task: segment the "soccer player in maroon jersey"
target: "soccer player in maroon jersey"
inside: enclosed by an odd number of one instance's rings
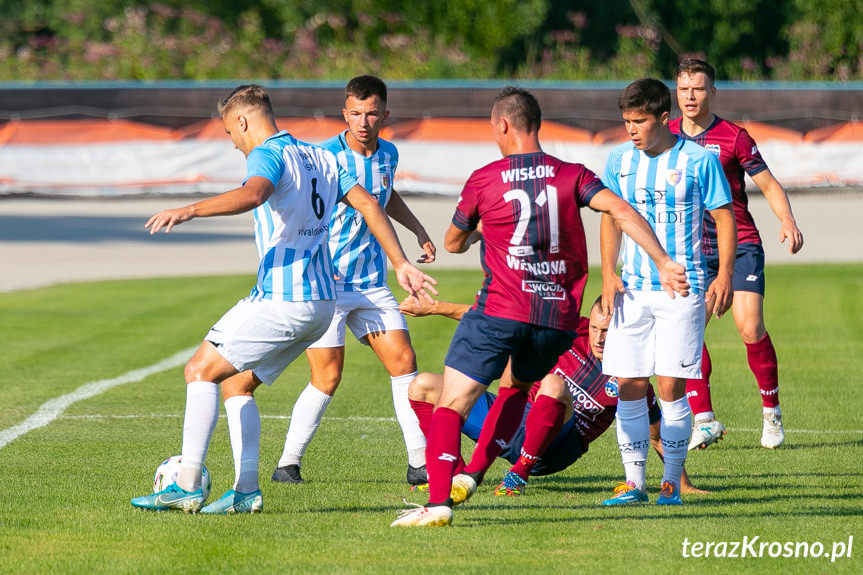
[[[571,348],[560,357],[553,370],[531,388],[520,426],[511,441],[498,456],[513,464],[495,491],[496,496],[517,496],[522,494],[530,475],[543,476],[560,472],[573,464],[587,452],[589,444],[610,428],[615,416],[618,398],[617,380],[602,373],[601,366],[605,337],[611,317],[602,314],[600,297],[590,308],[589,318],[580,318],[576,337]],[[421,428],[427,432],[435,402],[439,397],[443,382],[442,374],[422,373],[412,382],[409,392],[410,402],[419,419]],[[431,304],[406,298],[400,305],[402,313],[416,317],[442,315],[459,321],[470,305],[438,301]],[[473,407],[462,429],[462,434],[476,441],[496,395],[486,391]],[[659,423],[660,419],[659,407],[651,386],[648,390],[651,442],[662,458]],[[546,405],[551,405],[560,402],[566,412],[563,422],[548,417]],[[681,480],[681,493],[708,493],[694,488],[684,470]]]
[[[733,282],[734,296],[732,310],[737,328],[746,346],[749,365],[755,377],[762,397],[763,413],[761,445],[767,448],[777,448],[785,441],[778,392],[778,370],[776,352],[764,324],[763,299],[765,290],[764,253],[760,236],[748,207],[744,176],[748,174],[764,195],[781,224],[779,240],[784,243],[787,239],[790,253],[795,254],[803,247],[803,236],[795,221],[787,194],[769,170],[754,141],[745,129],[716,116],[711,110],[715,94],[715,69],[707,62],[697,59],[686,59],[678,65],[677,100],[683,116],[671,122],[669,126],[672,131],[703,146],[718,156],[731,189],[733,206],[738,232],[738,243]],[[710,398],[709,379],[712,369],[706,345],[702,355],[702,378],[687,381],[687,392],[694,415],[694,425],[689,450],[704,448],[722,437],[726,429],[715,418]],[[712,218],[706,212],[705,217],[702,251],[708,264],[708,280],[716,275],[716,234]]]
[[[444,248],[453,253],[461,253],[480,238],[485,279],[474,306],[460,321],[445,360],[444,385],[431,420],[426,456],[430,498],[427,506],[403,512],[392,526],[448,526],[452,520],[451,488],[455,485],[470,494],[482,478],[482,472],[508,442],[519,425],[530,387],[547,373],[573,342],[587,273],[586,242],[578,208],[585,206],[609,214],[630,237],[643,246],[662,272],[662,284],[669,293],[689,294],[682,266],[674,262],[662,248],[648,223],[626,202],[602,186],[600,178],[580,164],[571,164],[545,154],[538,140],[542,112],[536,99],[524,89],[509,87],[499,93],[492,108],[491,125],[494,139],[504,157],[474,172],[463,188],[453,220],[444,238]],[[476,400],[483,394],[490,382],[501,377],[498,395],[483,426],[475,452],[464,473],[453,477],[460,450],[460,428]]]

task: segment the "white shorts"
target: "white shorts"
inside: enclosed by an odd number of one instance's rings
[[[216,345],[218,352],[239,371],[251,370],[264,384],[271,385],[287,366],[324,333],[329,325],[335,308],[335,300],[295,302],[248,297],[239,302],[219,319],[209,332],[206,339]]]
[[[371,333],[408,329],[406,322],[398,307],[398,303],[388,287],[381,287],[357,292],[338,292],[335,311],[330,326],[320,339],[308,347],[313,348],[333,348],[345,346],[346,324],[359,342],[367,344],[366,336]]]
[[[603,374],[627,378],[649,377],[655,375],[689,379],[701,377],[701,359],[705,314],[703,295],[691,293],[686,297],[676,296],[673,300],[663,291],[627,291],[616,296],[613,316],[607,333],[602,364]]]

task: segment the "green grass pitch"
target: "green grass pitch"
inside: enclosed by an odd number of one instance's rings
[[[390,529],[389,524],[406,500],[422,504],[423,496],[409,493],[404,480],[406,457],[391,405],[388,376],[369,350],[350,340],[343,382],[303,463],[304,486],[275,485],[268,479],[280,452],[293,402],[308,380],[306,360],[296,361],[271,388],[261,388],[256,396],[263,418],[261,475],[265,509],[260,516],[212,517],[133,510],[128,499],[149,492],[153,472],[161,460],[180,451],[184,390],[181,366],[73,403],[50,424],[19,436],[0,449],[0,573],[496,573],[500,572],[669,573],[863,573],[863,422],[860,417],[863,364],[863,265],[770,266],[764,316],[780,357],[780,394],[787,431],[787,444],[774,452],[759,448],[760,398],[731,317],[711,322],[707,336],[714,362],[713,394],[717,414],[729,429],[725,442],[690,455],[686,466],[695,484],[713,494],[685,497],[684,507],[608,509],[598,506],[623,475],[613,430],[596,441],[582,460],[562,474],[532,480],[523,498],[496,498],[491,494],[506,466],[498,460],[474,499],[457,511],[451,529]],[[0,295],[0,434],[26,420],[44,404],[91,382],[107,380],[154,364],[200,342],[208,327],[252,286],[249,276],[81,283]],[[757,538],[759,543],[821,543],[828,557],[770,557],[770,546],[759,557],[683,557],[683,541],[733,545]],[[408,319],[421,371],[439,371],[455,322],[442,318]],[[220,418],[208,458],[216,498],[232,485],[233,471],[226,422]],[[442,299],[470,301],[482,278],[478,273],[437,271]],[[662,465],[652,453],[648,465],[648,485],[658,485]],[[851,553],[830,561],[834,543],[846,544],[853,537]],[[585,297],[589,303],[599,289],[595,269]],[[651,502],[659,489],[650,487]]]

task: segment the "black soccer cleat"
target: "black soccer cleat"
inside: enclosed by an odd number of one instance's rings
[[[424,485],[428,483],[428,478],[425,464],[424,466],[418,467],[414,467],[409,465],[407,471],[406,478],[409,485],[414,486]]]
[[[276,468],[272,476],[272,480],[278,482],[292,484],[300,484],[304,482],[300,474],[300,465],[292,464],[285,466]]]

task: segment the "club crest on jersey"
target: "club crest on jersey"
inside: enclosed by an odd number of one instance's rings
[[[672,186],[676,186],[681,180],[682,174],[681,170],[669,170],[666,175],[667,183]]]
[[[605,392],[607,396],[613,398],[618,397],[618,383],[616,377],[611,377],[605,385]]]
[[[382,188],[386,189],[390,188],[391,184],[391,179],[390,175],[389,170],[383,168],[380,173],[381,180],[381,184]]]
[[[721,150],[721,149],[720,145],[716,144],[708,144],[704,147],[716,156],[720,156]]]

